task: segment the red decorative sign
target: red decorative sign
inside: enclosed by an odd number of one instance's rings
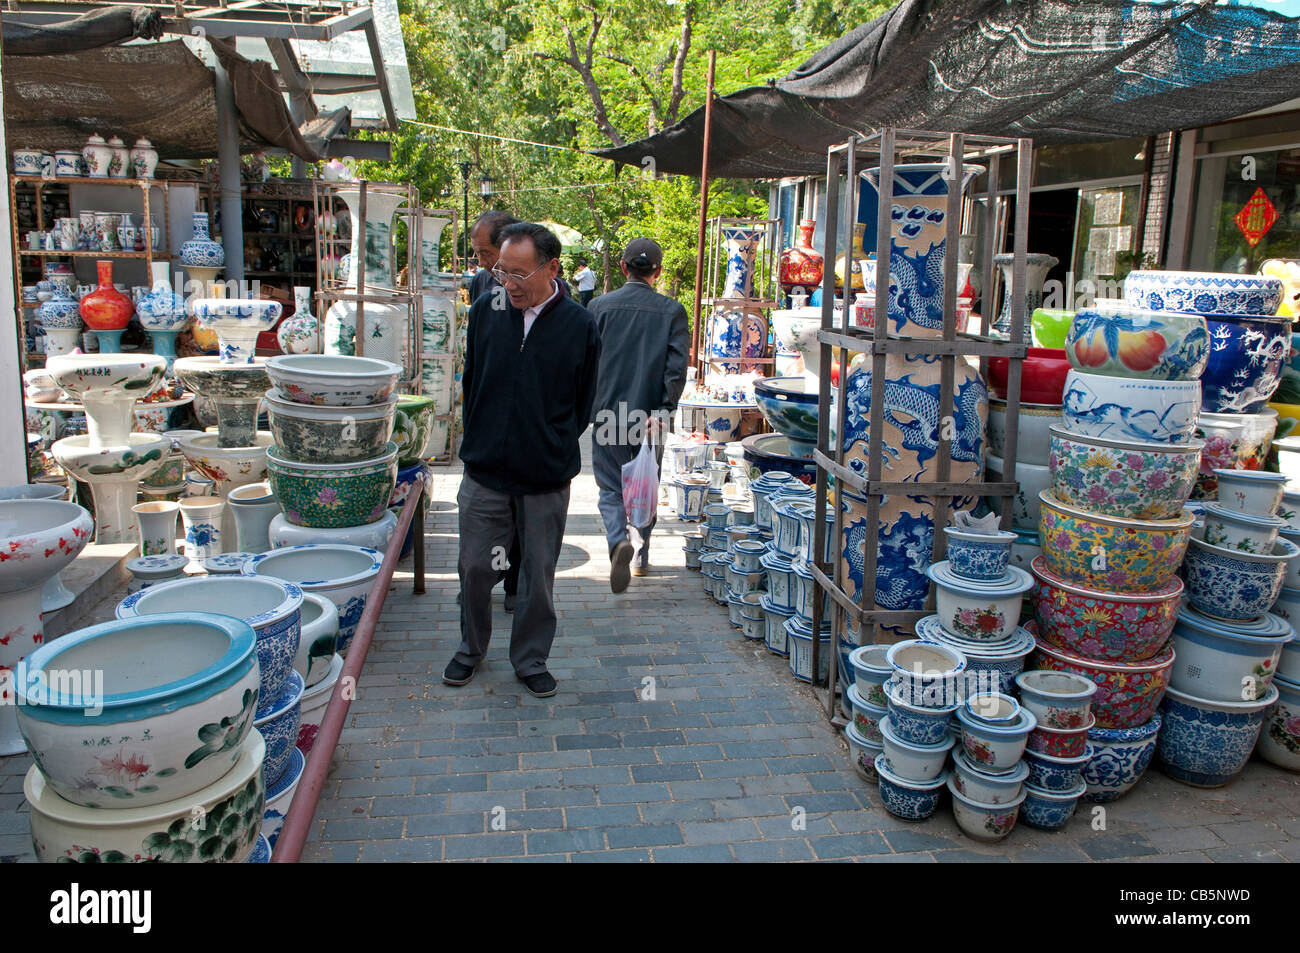
[[[1241,210],[1234,217],[1234,221],[1252,248],[1258,244],[1264,235],[1274,224],[1278,217],[1277,210],[1264,191],[1260,186]]]

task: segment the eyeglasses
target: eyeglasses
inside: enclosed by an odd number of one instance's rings
[[[491,273],[495,279],[504,285],[509,281],[513,281],[522,284],[543,268],[545,264],[544,262],[527,275],[521,275],[508,273],[498,267],[492,267]]]

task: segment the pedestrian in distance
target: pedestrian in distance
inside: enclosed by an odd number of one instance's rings
[[[622,467],[638,454],[647,430],[655,443],[656,463],[662,463],[663,439],[685,385],[690,339],[686,310],[681,303],[655,291],[651,284],[661,275],[663,251],[655,240],[640,237],[628,243],[619,265],[628,281],[619,289],[596,298],[590,307],[601,336],[601,360],[593,416],[593,470],[599,489],[599,508],[606,531],[611,560],[610,581],[612,593],[625,592],[631,575],[644,576],[649,570],[649,538],[656,520],[643,527],[629,526],[622,491]]]
[[[584,306],[588,306],[594,294],[596,279],[594,272],[589,268],[587,260],[581,257],[577,261],[578,267],[573,276],[575,286],[580,303]]]
[[[470,310],[463,378],[463,438],[460,450],[464,473],[459,493],[459,573],[462,593],[460,646],[442,675],[445,684],[467,685],[486,655],[491,633],[490,593],[503,555],[516,534],[522,544],[518,599],[512,623],[509,656],[516,675],[535,697],[553,696],[558,688],[547,664],[558,624],[553,599],[554,576],[566,525],[571,482],[581,469],[580,438],[590,420],[600,356],[600,338],[592,314],[561,292],[556,279],[561,245],[554,233],[535,223],[518,223],[504,228],[494,276],[501,286],[479,297]]]

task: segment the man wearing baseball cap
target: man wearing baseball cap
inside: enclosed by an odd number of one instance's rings
[[[622,495],[622,467],[638,454],[647,428],[654,436],[666,430],[685,384],[690,342],[687,314],[680,302],[654,291],[652,284],[661,274],[663,253],[657,241],[638,237],[627,244],[619,265],[627,280],[620,289],[594,299],[588,308],[596,319],[602,343],[593,420],[593,470],[599,489],[599,507],[606,530],[611,562],[610,582],[613,593],[625,592],[632,575],[643,576],[648,572],[649,536],[655,520],[642,527],[629,527]],[[662,440],[655,440],[657,460],[662,460]]]

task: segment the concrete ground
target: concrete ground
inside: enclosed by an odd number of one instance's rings
[[[510,618],[494,593],[496,631],[488,660],[465,688],[445,687],[439,675],[458,644],[456,500],[459,466],[436,469],[427,524],[428,593],[412,596],[409,571],[396,574],[302,859],[313,862],[481,860],[534,861],[1085,861],[1132,862],[1286,861],[1300,859],[1300,778],[1256,760],[1225,790],[1202,791],[1174,783],[1153,767],[1131,794],[1097,814],[1085,803],[1064,831],[1048,834],[1020,824],[1004,842],[990,846],[971,841],[958,830],[946,801],[926,823],[905,823],[884,812],[876,789],[856,775],[841,734],[829,724],[808,686],[794,680],[785,660],[742,638],[684,563],[679,535],[693,528],[663,513],[651,547],[652,574],[616,597],[608,591],[608,559],[589,468],[574,481],[566,538],[555,588],[560,625],[549,667],[560,683],[556,697],[535,700],[516,680],[506,655]],[[21,781],[31,761],[24,756],[0,759],[0,860],[32,860]],[[108,599],[92,621],[112,615]]]

